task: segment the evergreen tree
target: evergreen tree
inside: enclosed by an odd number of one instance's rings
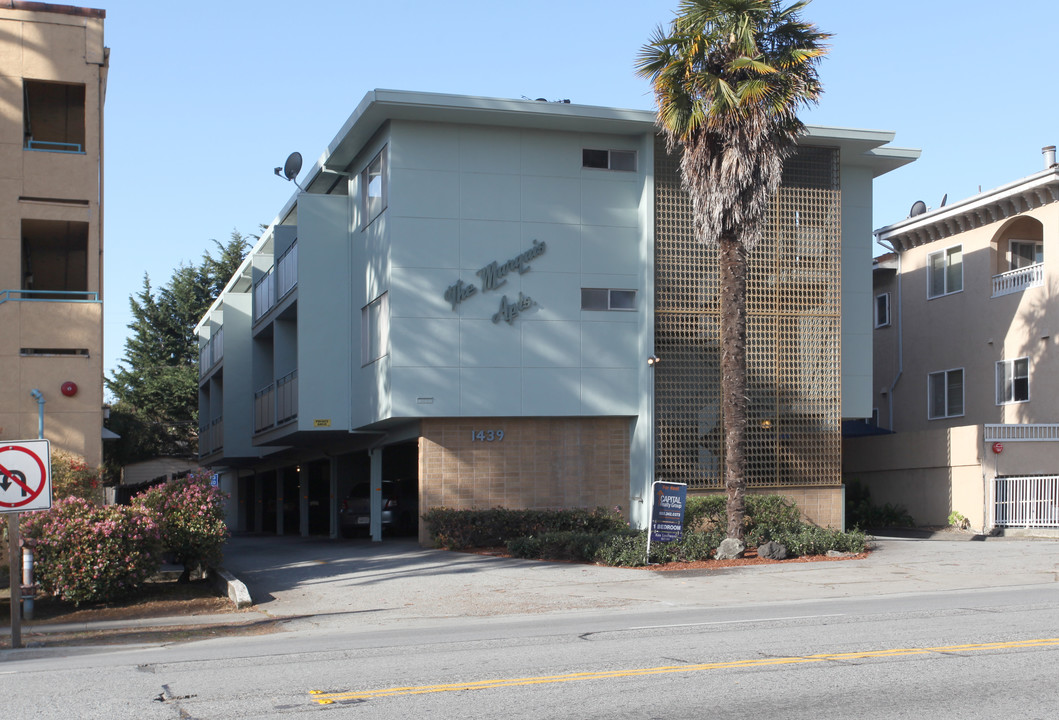
[[[105,445],[105,463],[109,474],[116,472],[122,465],[160,455],[195,456],[197,436],[198,343],[195,326],[241,263],[250,246],[247,238],[235,230],[226,245],[215,240],[216,254],[206,251],[198,265],[182,265],[175,269],[168,283],[155,292],[146,274],[142,289],[129,299],[133,317],[125,343],[125,353],[120,365],[104,383],[115,400],[111,407],[109,428],[122,437]]]

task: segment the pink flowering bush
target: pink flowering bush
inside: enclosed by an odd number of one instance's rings
[[[171,481],[142,493],[133,498],[133,505],[154,514],[158,519],[165,551],[172,553],[175,563],[185,566],[181,581],[187,582],[193,568],[219,563],[223,547],[229,535],[224,519],[224,506],[225,494],[210,485],[209,472],[199,470],[184,478]]]
[[[21,523],[22,536],[36,540],[35,563],[37,580],[44,590],[67,601],[76,603],[110,601],[132,593],[158,571],[162,558],[159,527],[155,517],[141,508],[118,506],[98,506],[83,498],[69,497],[56,501],[50,510],[24,514]]]
[[[57,500],[72,496],[84,498],[95,504],[101,504],[103,499],[101,468],[90,468],[83,458],[58,450],[53,449],[51,453],[51,482],[53,498]]]

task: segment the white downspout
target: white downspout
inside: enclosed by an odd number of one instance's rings
[[[903,373],[903,333],[902,310],[902,255],[890,244],[879,240],[879,244],[884,246],[896,255],[897,259],[897,350],[898,354],[897,371],[891,383],[887,394],[888,400],[888,429],[894,432],[894,405],[893,396],[895,388]]]

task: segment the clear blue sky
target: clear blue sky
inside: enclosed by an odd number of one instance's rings
[[[179,263],[194,263],[235,228],[247,235],[270,221],[295,188],[272,174],[291,151],[300,151],[309,163],[320,155],[367,90],[382,88],[502,97],[565,98],[578,103],[653,110],[647,83],[633,75],[634,57],[654,26],[670,20],[678,0],[537,0],[528,3],[493,0],[304,0],[297,2],[226,0],[197,4],[116,0],[92,5],[106,9],[105,41],[112,54],[105,114],[105,368],[108,376],[123,356],[130,295],[138,291],[146,272],[156,287],[165,283]],[[1042,146],[1059,143],[1059,94],[1055,89],[1054,39],[1059,12],[1054,0],[1023,0],[1008,7],[978,0],[894,0],[872,3],[849,0],[813,0],[803,15],[834,36],[820,73],[826,91],[819,106],[802,114],[808,124],[896,131],[895,146],[922,149],[920,160],[875,181],[874,228],[903,219],[917,198],[936,208],[945,193],[952,202],[1043,169]]]

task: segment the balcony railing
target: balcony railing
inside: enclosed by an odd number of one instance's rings
[[[297,285],[298,269],[298,246],[296,241],[281,257],[277,265],[278,269],[277,288],[277,297],[281,299]]]
[[[219,328],[205,345],[200,348],[200,377],[205,376],[209,370],[223,359],[223,328]]]
[[[254,313],[254,320],[257,321],[262,317],[274,306],[276,298],[273,277],[275,266],[272,266],[262,278],[258,280],[254,287],[253,297]]]
[[[283,298],[297,285],[298,269],[298,260],[297,241],[291,246],[254,286],[254,321],[260,320],[274,307],[278,300]]]
[[[1028,288],[1041,286],[1044,282],[1044,264],[1036,264],[1027,267],[1014,270],[993,276],[993,288],[992,297],[996,297],[1016,293]]]
[[[296,370],[277,380],[276,385],[276,420],[278,424],[297,417],[298,411],[298,379]]]
[[[282,423],[292,420],[298,416],[298,384],[297,371],[295,370],[279,379],[275,382],[255,392],[254,399],[254,432],[261,432]]]
[[[1,289],[0,294],[0,304],[9,301],[36,302],[99,302],[98,293],[90,291],[31,290],[21,289]]]
[[[254,428],[255,432],[260,432],[274,426],[275,422],[274,383],[269,385],[255,392],[254,401]]]
[[[199,431],[199,456],[203,457],[208,455],[223,448],[223,417],[218,417],[213,420],[207,425],[200,426]]]

